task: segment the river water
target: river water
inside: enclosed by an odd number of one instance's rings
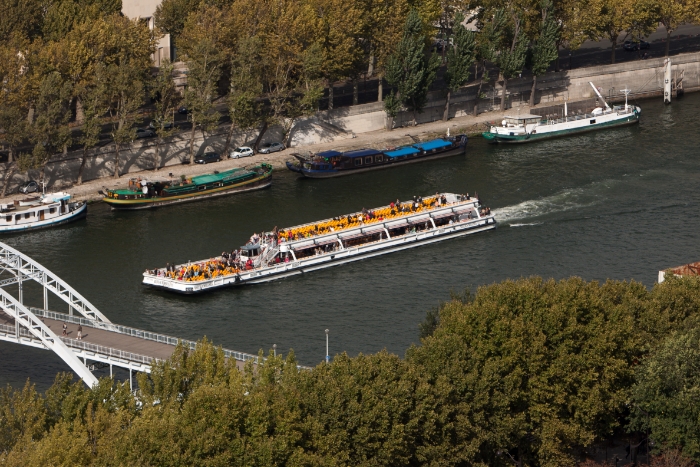
[[[692,94],[665,107],[659,98],[639,102],[643,109],[640,125],[525,145],[490,146],[478,137],[469,142],[468,155],[367,174],[327,180],[305,180],[279,170],[272,187],[263,191],[147,212],[112,212],[100,204],[90,206],[88,219],[64,227],[2,239],[51,269],[81,293],[114,322],[194,340],[206,336],[223,347],[253,353],[276,344],[278,351],[294,350],[301,364],[315,365],[325,357],[325,328],[330,329],[330,353],[372,353],[384,349],[402,355],[412,343],[418,343],[418,325],[427,311],[454,292],[508,279],[537,275],[559,279],[574,275],[589,279],[634,279],[652,287],[660,269],[700,259],[698,240],[700,195],[699,118],[700,94]],[[219,291],[199,296],[180,296],[144,288],[139,281],[145,268],[209,257],[244,244],[253,232],[299,224],[382,205],[398,197],[404,200],[438,191],[477,192],[501,224],[496,230],[269,283]],[[69,368],[50,352],[0,342],[0,384],[21,385],[28,377],[44,390],[56,374]],[[49,302],[59,311],[65,311],[57,299]]]

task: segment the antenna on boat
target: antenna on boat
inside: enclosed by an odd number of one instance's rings
[[[620,92],[624,93],[625,97],[625,111],[629,110],[628,109],[628,96],[631,91],[630,89],[626,88],[620,91]]]

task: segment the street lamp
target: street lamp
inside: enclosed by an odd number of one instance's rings
[[[328,363],[330,359],[329,356],[329,329],[327,329],[325,330],[326,338],[326,363]]]

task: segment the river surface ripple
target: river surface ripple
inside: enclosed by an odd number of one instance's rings
[[[90,205],[88,219],[61,228],[7,237],[1,239],[46,266],[78,290],[114,322],[193,340],[206,336],[224,347],[252,353],[276,344],[278,351],[294,350],[301,364],[315,365],[325,357],[325,328],[330,329],[330,353],[372,353],[384,349],[402,355],[412,343],[418,343],[418,325],[427,310],[457,291],[507,279],[537,275],[559,279],[574,275],[589,279],[633,279],[653,286],[658,270],[700,259],[698,242],[700,194],[700,115],[700,94],[694,94],[665,107],[660,98],[639,102],[643,109],[640,125],[524,145],[490,146],[478,137],[470,142],[466,156],[332,180],[303,180],[288,172],[277,171],[272,188],[263,191],[147,212],[110,212],[105,205]],[[496,230],[269,283],[225,290],[199,296],[181,296],[146,289],[140,284],[141,271],[167,263],[206,258],[243,245],[252,232],[304,223],[382,205],[398,197],[404,200],[440,191],[479,193],[501,224]],[[0,384],[21,385],[28,377],[44,390],[56,374],[69,368],[50,352],[0,342]],[[57,298],[49,302],[64,311]]]

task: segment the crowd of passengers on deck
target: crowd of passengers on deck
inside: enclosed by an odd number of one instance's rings
[[[424,198],[415,195],[412,201],[402,202],[398,199],[386,207],[374,210],[363,209],[360,213],[354,215],[335,217],[331,220],[287,230],[278,230],[276,226],[272,232],[252,235],[245,246],[251,249],[259,248],[264,251],[268,248],[274,248],[277,244],[325,234],[406,215],[430,209],[442,208],[448,204],[446,196],[436,193],[434,197]],[[168,263],[164,269],[146,270],[147,274],[174,280],[189,281],[200,281],[238,274],[261,266],[265,263],[261,260],[256,262],[254,258],[243,254],[242,250],[234,250],[229,253],[224,251],[219,257],[196,263],[178,266]],[[315,247],[301,257],[320,255],[335,251],[340,247],[334,242]],[[271,260],[266,262],[266,266],[289,262],[293,260],[291,253],[276,254]],[[403,233],[413,233],[431,228],[426,222],[425,226],[417,225],[403,228]],[[480,216],[490,215],[490,208],[481,208]],[[458,216],[454,216],[449,219],[449,225],[459,220]],[[461,200],[471,200],[470,194],[461,195]],[[467,218],[472,219],[471,212]],[[478,194],[473,197],[478,200]]]
[[[325,234],[356,227],[371,223],[378,222],[430,209],[439,208],[448,204],[446,196],[436,193],[434,197],[424,198],[415,195],[412,201],[402,202],[398,199],[385,207],[374,210],[368,210],[363,208],[361,212],[355,215],[335,217],[330,220],[318,223],[280,231],[279,238],[280,242],[299,240]],[[469,193],[462,195],[462,199],[471,200]]]

